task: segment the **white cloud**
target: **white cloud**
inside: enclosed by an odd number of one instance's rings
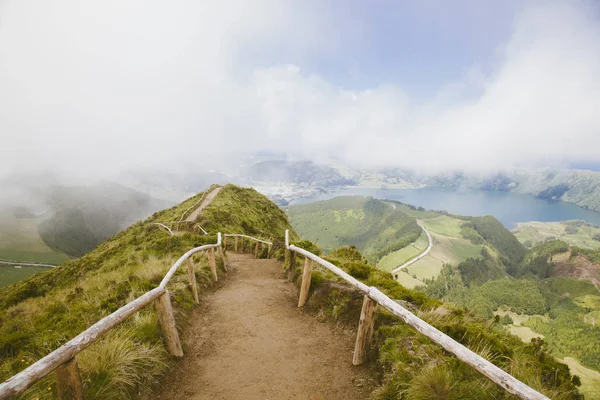
[[[175,2],[119,1],[84,2],[76,1],[24,1],[0,3],[0,16],[0,172],[22,167],[56,169],[85,176],[102,174],[136,166],[163,165],[172,167],[183,160],[233,162],[233,154],[261,150],[277,151],[320,160],[340,158],[352,165],[409,167],[434,172],[450,169],[492,170],[517,165],[539,165],[600,159],[600,24],[582,3],[548,3],[525,9],[516,22],[516,30],[499,52],[499,64],[487,76],[476,65],[466,68],[465,76],[445,86],[430,100],[417,102],[390,81],[362,91],[339,87],[316,74],[304,72],[303,61],[323,55],[339,54],[364,27],[335,26],[344,22],[316,8],[318,2],[287,3],[279,1]]]

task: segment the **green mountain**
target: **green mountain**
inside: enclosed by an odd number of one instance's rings
[[[89,253],[49,271],[0,289],[0,379],[4,380],[59,346],[92,324],[158,284],[174,261],[192,247],[216,241],[216,232],[243,233],[273,240],[272,256],[283,258],[283,231],[292,228],[285,213],[265,197],[253,190],[226,185],[196,219],[209,234],[201,236],[193,232],[180,232],[173,237],[154,223],[169,223],[199,201],[201,193],[175,207],[156,213],[118,233]],[[445,333],[474,350],[533,387],[556,399],[579,399],[577,379],[571,376],[567,367],[549,356],[542,342],[525,343],[504,332],[502,325],[473,315],[466,310],[446,305],[420,292],[403,287],[387,273],[371,266],[356,248],[342,247],[327,253],[328,259],[368,285],[375,286]],[[373,370],[379,385],[373,395],[375,399],[454,398],[511,399],[503,390],[388,313],[378,309],[376,316]],[[108,334],[78,357],[86,398],[99,399],[136,397],[152,389],[171,361],[163,347],[163,339],[154,310],[150,306]],[[363,297],[331,274],[316,268],[311,279],[311,297],[307,311],[355,329]],[[193,302],[187,283],[187,274],[180,270],[169,284],[178,327],[184,326]],[[390,205],[365,199],[360,203],[347,203],[366,205],[365,217],[378,208],[390,223],[406,222],[400,227],[415,224],[413,217],[384,213],[382,209],[396,211]],[[54,387],[54,376],[50,375],[27,392],[27,397],[48,398]],[[201,267],[195,274],[202,288],[213,284],[205,255],[199,255],[195,261]],[[291,242],[306,248],[316,248],[308,240],[302,240],[292,229]],[[294,268],[301,269],[301,259]],[[221,264],[219,274],[225,274]]]
[[[307,204],[290,206],[285,208],[290,218],[292,224],[301,236],[317,243],[326,251],[345,245],[352,245],[364,253],[369,261],[375,263],[386,254],[402,248],[418,239],[422,231],[416,222],[415,218],[409,216],[389,203],[369,197],[355,196],[345,196]]]

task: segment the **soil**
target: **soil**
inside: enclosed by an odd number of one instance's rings
[[[274,260],[256,260],[252,256],[228,253],[227,265],[230,271],[221,288],[204,298],[201,305],[191,315],[190,325],[183,336],[185,354],[164,380],[163,391],[154,398],[161,399],[305,399],[309,400],[326,399],[367,399],[372,389],[371,371],[365,366],[352,366],[352,355],[355,337],[347,331],[320,321],[312,314],[297,307],[297,288],[283,278],[282,264]]]
[[[600,290],[600,264],[595,264],[583,256],[577,256],[572,260],[570,260],[570,252],[553,256],[552,260],[555,265],[552,276],[565,277],[581,280],[587,280],[591,282]]]

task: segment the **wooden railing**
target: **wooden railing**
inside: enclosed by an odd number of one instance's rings
[[[183,353],[173,314],[169,293],[165,287],[181,265],[187,261],[188,276],[195,303],[199,302],[193,262],[190,257],[199,251],[208,251],[209,264],[215,280],[218,279],[215,260],[215,249],[219,250],[217,255],[224,260],[224,249],[227,250],[227,238],[234,238],[233,250],[237,252],[243,250],[245,238],[256,242],[253,252],[256,257],[260,256],[261,246],[268,245],[267,256],[271,253],[273,243],[242,234],[225,234],[222,247],[220,232],[217,243],[194,248],[181,256],[169,270],[159,285],[98,322],[59,348],[0,385],[0,399],[6,399],[22,393],[37,381],[54,371],[56,375],[58,395],[60,399],[83,399],[83,388],[79,375],[76,356],[100,337],[148,304],[155,302],[160,324],[163,331],[168,352],[175,357],[182,357]],[[375,308],[380,305],[449,352],[481,373],[508,392],[522,399],[533,400],[549,400],[549,399],[419,318],[376,288],[366,285],[331,263],[304,249],[289,244],[289,231],[285,231],[286,264],[291,267],[289,279],[294,279],[296,254],[303,256],[305,260],[299,297],[298,307],[303,307],[308,299],[313,261],[335,274],[352,286],[364,293],[363,304],[359,322],[353,358],[353,365],[360,365],[367,360],[373,332]]]
[[[305,258],[302,280],[299,296],[298,307],[303,307],[307,300],[310,286],[313,261],[335,274],[352,286],[364,293],[363,304],[359,322],[353,358],[353,365],[360,365],[366,361],[373,332],[375,310],[378,304],[433,341],[455,356],[481,373],[508,392],[522,399],[533,400],[548,400],[548,398],[520,381],[421,319],[376,288],[366,285],[331,263],[304,249],[289,244],[289,231],[285,231],[286,263],[290,268],[290,275],[295,274],[295,255],[299,254]]]
[[[166,287],[169,282],[181,265],[186,261],[189,281],[195,303],[199,303],[198,293],[193,261],[190,257],[194,254],[203,251],[207,251],[209,264],[214,280],[218,280],[215,257],[215,248],[222,260],[224,256],[221,244],[221,233],[218,233],[217,243],[205,245],[192,249],[179,258],[168,271],[159,286],[142,295],[96,323],[59,348],[44,357],[0,385],[0,399],[7,399],[22,393],[36,382],[54,371],[56,376],[57,390],[59,399],[83,399],[83,386],[80,378],[76,356],[82,351],[93,343],[102,335],[115,327],[142,308],[154,302],[157,312],[160,325],[164,334],[166,347],[169,353],[176,357],[183,357],[183,352],[178,332],[176,328],[169,292]]]
[[[257,258],[260,254],[261,246],[263,245],[267,245],[267,259],[270,256],[273,243],[271,242],[256,238],[247,235],[239,234],[224,234],[224,248],[227,249],[227,237],[234,237],[234,251],[238,253],[240,242],[239,244],[239,239],[241,239],[241,245],[243,248],[244,239],[248,239],[256,242],[255,247],[254,253]]]

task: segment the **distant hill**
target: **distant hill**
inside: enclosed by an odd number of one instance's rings
[[[167,202],[155,199],[138,191],[113,183],[106,183],[88,186],[69,186],[53,185],[37,188],[22,192],[23,206],[6,206],[0,212],[0,258],[16,261],[31,261],[54,264],[58,264],[67,260],[71,257],[78,257],[88,252],[105,240],[137,221],[166,206]]]
[[[292,224],[300,235],[319,244],[326,251],[345,245],[355,245],[373,264],[389,253],[402,248],[418,239],[422,231],[418,225],[415,218],[409,216],[389,203],[369,197],[355,196],[341,196],[333,199],[306,204],[290,206],[285,208],[291,220]]]

